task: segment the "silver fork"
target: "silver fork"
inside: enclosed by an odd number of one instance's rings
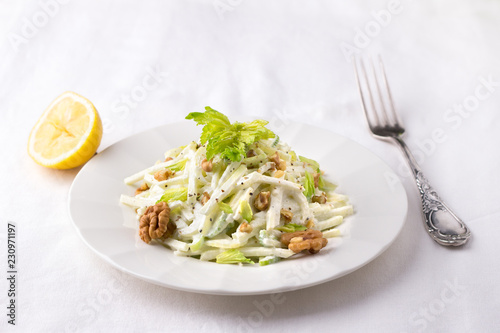
[[[375,138],[391,140],[401,148],[412,172],[421,198],[426,230],[437,243],[447,246],[459,246],[465,244],[470,237],[470,231],[463,221],[453,213],[449,207],[443,202],[424,176],[407,146],[402,138],[404,127],[400,118],[396,112],[385,73],[384,66],[379,56],[378,59],[378,71],[372,58],[370,61],[371,75],[368,75],[365,65],[365,61],[361,59],[354,59],[354,68],[363,108],[368,125]]]

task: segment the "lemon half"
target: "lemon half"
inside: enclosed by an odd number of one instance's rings
[[[88,161],[95,153],[101,141],[103,130],[101,120],[93,104],[87,99],[73,92],[65,92],[55,99],[44,112],[32,130],[28,142],[28,152],[35,162],[43,166],[58,169],[70,169],[81,165]]]

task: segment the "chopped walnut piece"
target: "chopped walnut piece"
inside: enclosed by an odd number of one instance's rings
[[[280,160],[279,164],[278,165],[278,169],[283,171],[286,170],[286,161],[284,160]]]
[[[282,170],[277,170],[274,175],[275,178],[280,178],[284,175],[284,171]]]
[[[172,170],[168,169],[164,169],[159,171],[154,174],[154,178],[158,181],[162,181],[166,180],[172,176],[173,174]]]
[[[159,238],[164,239],[168,237],[172,234],[176,227],[174,223],[170,221],[170,209],[168,205],[164,202],[159,202],[153,206],[149,206],[141,217],[140,220],[139,233],[140,237],[145,243],[149,244],[152,239],[157,239]]]
[[[269,159],[275,164],[275,166],[278,170],[282,170],[282,171],[286,170],[286,161],[280,159],[278,152],[276,150],[275,154]]]
[[[274,154],[270,157],[270,161],[274,162],[276,166],[278,166],[280,161],[279,153],[276,150],[275,154]]]
[[[137,195],[149,189],[149,187],[147,183],[143,183],[140,187],[136,189],[135,194],[136,195]]]
[[[206,172],[211,172],[213,167],[212,162],[212,160],[210,160],[204,159],[201,163],[201,168]]]
[[[280,215],[288,222],[290,222],[291,221],[293,217],[293,213],[289,210],[285,209],[281,209],[280,211]]]
[[[327,202],[327,198],[324,192],[319,196],[313,196],[311,199],[312,202],[314,203],[325,204]]]
[[[167,162],[173,160],[173,158],[171,157],[167,157],[164,162]]]
[[[239,230],[242,232],[248,233],[252,232],[253,228],[251,225],[246,222],[244,222],[240,224]]]
[[[316,172],[313,175],[314,183],[314,187],[317,188],[318,188],[319,184],[319,181],[321,174]]]
[[[256,197],[254,201],[254,206],[257,210],[262,211],[268,208],[269,205],[270,191],[262,191],[264,192],[260,192]]]
[[[247,158],[252,157],[257,155],[254,150],[250,150],[246,152],[246,156]]]
[[[204,192],[202,195],[201,202],[202,205],[205,205],[208,201],[210,198],[210,194],[209,196],[208,192]]]
[[[319,252],[322,248],[326,246],[328,242],[326,238],[323,238],[322,232],[318,230],[314,230],[308,229],[309,230],[295,232],[291,233],[283,233],[281,236],[280,241],[291,250],[296,253],[298,253],[304,250],[308,250],[312,254]]]

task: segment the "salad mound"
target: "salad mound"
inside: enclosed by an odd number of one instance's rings
[[[187,256],[223,264],[252,264],[267,265],[303,252],[317,253],[328,244],[327,238],[342,236],[338,227],[345,217],[354,213],[346,196],[335,192],[336,185],[326,180],[318,162],[298,155],[272,131],[266,128],[268,121],[256,120],[248,123],[230,122],[226,116],[207,106],[206,111],[191,113],[186,117],[203,126],[200,140],[165,152],[165,160],[126,178],[125,183],[130,185],[142,182],[136,190],[135,196],[121,195],[120,202],[136,209],[139,226],[139,236],[146,243],[158,243],[173,250],[176,255]]]

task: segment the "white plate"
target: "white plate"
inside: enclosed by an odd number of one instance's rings
[[[162,157],[165,150],[183,145],[199,138],[200,129],[191,120],[159,127],[130,137],[111,146],[92,158],[77,175],[70,190],[69,201],[69,211],[78,232],[86,244],[103,259],[120,270],[155,284],[186,291],[214,294],[238,295],[280,292],[293,290],[315,285],[343,276],[365,265],[383,252],[396,238],[406,219],[407,201],[405,190],[392,170],[371,152],[351,140],[322,129],[299,123],[291,123],[277,134],[299,154],[317,160],[330,179],[339,184],[337,192],[348,195],[356,213],[347,219],[343,227],[347,235],[341,238],[330,239],[328,246],[317,254],[286,260],[267,266],[248,266],[224,265],[176,256],[170,250],[158,245],[147,245],[139,239],[137,232],[128,226],[135,223],[135,212],[129,207],[119,204],[120,194],[133,194],[136,188],[123,184],[124,178],[151,165]]]

